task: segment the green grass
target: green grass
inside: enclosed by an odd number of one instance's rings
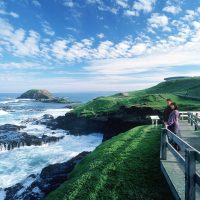
[[[151,88],[147,89],[147,92],[152,93],[163,93],[163,90],[166,93],[181,93],[185,94],[186,93],[192,88],[196,87],[196,91],[197,93],[200,88],[200,77],[196,77],[192,78],[187,78],[175,80],[162,82],[155,86]]]
[[[181,97],[179,97],[175,94],[180,94],[196,96],[200,96],[200,78],[188,78],[186,79],[182,79],[180,80],[163,82],[151,88],[143,90],[116,94],[112,96],[106,97],[99,97],[87,103],[77,107],[73,112],[77,114],[77,116],[83,116],[92,117],[108,113],[109,112],[115,112],[119,110],[122,106],[129,107],[133,106],[142,107],[152,107],[156,109],[163,110],[166,105],[166,98],[170,98],[179,105],[180,110],[186,111],[189,110],[200,110],[200,101]]]
[[[74,112],[79,116],[83,116],[92,117],[101,115],[107,113],[111,112],[115,112],[117,111],[123,106],[128,108],[133,106],[140,107],[151,107],[155,109],[163,110],[166,106],[166,99],[169,98],[173,99],[173,101],[177,103],[179,107],[179,109],[184,111],[191,110],[200,110],[200,101],[176,96],[176,95],[172,94],[168,93],[170,94],[149,94],[126,96],[127,97],[121,96],[100,97],[87,103],[77,107],[73,112]]]
[[[172,199],[170,194],[164,181],[164,179],[160,171],[159,157],[160,139],[160,127],[154,129],[150,126],[142,126],[130,130],[115,137],[103,143],[77,165],[70,175],[69,179],[56,190],[48,195],[47,200],[122,200],[126,199],[143,200],[168,200]]]

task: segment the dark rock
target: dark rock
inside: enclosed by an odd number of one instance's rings
[[[6,125],[1,125],[0,128],[0,130],[9,131],[18,131],[24,128],[26,128],[26,126],[20,126],[9,124],[4,124]]]
[[[27,145],[27,146],[34,145],[41,145],[44,143],[56,142],[57,141],[63,138],[64,136],[57,137],[53,136],[51,136],[43,135],[42,138],[32,135],[29,135],[25,132],[20,132],[20,129],[25,128],[24,126],[18,126],[10,124],[8,124],[0,126],[0,150],[5,149],[10,150],[17,147]]]
[[[76,102],[63,98],[58,97],[54,97],[50,99],[43,99],[39,100],[42,102],[49,103],[54,103],[69,104],[74,103]]]
[[[31,123],[34,124],[39,125],[37,124],[48,125],[46,126],[50,125],[54,125],[53,124],[55,121],[53,116],[49,114],[44,114],[46,115],[43,115],[41,119],[36,120],[33,122]]]
[[[56,119],[57,124],[53,123],[56,125],[51,127],[57,128],[61,128],[67,130],[69,130],[71,134],[77,135],[84,134],[89,134],[95,132],[100,132],[104,134],[103,141],[104,141],[122,132],[124,132],[134,127],[139,125],[150,124],[151,122],[150,118],[148,117],[151,115],[157,115],[161,116],[162,114],[160,111],[149,107],[139,107],[133,106],[129,108],[125,107],[121,107],[121,109],[116,112],[114,112],[103,114],[100,115],[92,118],[81,116],[80,117],[76,115],[76,114],[72,112],[68,113],[67,112],[65,116],[61,116]]]
[[[83,152],[78,155],[70,160],[66,162],[62,163],[53,164],[46,167],[41,171],[40,175],[33,175],[28,176],[26,180],[11,187],[5,189],[6,193],[6,197],[5,200],[22,200],[20,199],[27,200],[43,200],[50,192],[54,190],[58,187],[65,181],[68,179],[68,174],[72,171],[76,164],[80,162],[85,156],[89,154],[89,152]]]
[[[23,124],[33,123],[38,120],[35,118],[30,118],[26,119],[20,122]]]

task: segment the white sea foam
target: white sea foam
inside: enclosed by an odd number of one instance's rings
[[[1,115],[5,115],[9,114],[9,113],[3,110],[0,110],[0,117]]]
[[[0,153],[0,175],[1,173],[0,180],[0,188],[5,188],[13,185],[23,180],[31,174],[35,174],[40,172],[46,165],[57,163],[64,162],[75,156],[83,151],[91,151],[102,142],[102,134],[89,134],[91,135],[76,136],[70,135],[66,135],[65,138],[55,143],[51,143],[47,145],[37,146],[26,146],[19,148],[13,149],[12,151],[8,151]]]
[[[45,125],[37,125],[27,124],[26,127],[27,128],[21,129],[21,132],[25,132],[29,134],[30,135],[34,135],[38,137],[40,137],[45,134],[45,135],[50,136],[54,136],[59,137],[67,134],[68,132],[64,130],[60,129],[52,130],[48,128],[47,129]]]
[[[10,99],[12,100],[0,101],[0,103],[5,104],[12,103],[16,103],[20,101],[19,99]]]
[[[55,117],[55,118],[59,116],[64,116],[66,113],[71,111],[73,109],[65,108],[62,108],[58,109],[48,109],[42,112],[41,115],[48,114],[49,114]]]

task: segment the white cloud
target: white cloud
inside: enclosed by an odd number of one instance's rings
[[[160,27],[163,28],[163,31],[170,31],[170,28],[168,26],[169,21],[168,23],[168,17],[165,15],[161,15],[157,13],[153,13],[149,19],[148,18],[148,22],[151,28],[155,28],[156,29]]]
[[[3,19],[0,18],[0,43],[4,46],[6,50],[12,53],[14,54],[12,55],[25,56],[36,56],[39,52],[39,45],[40,35],[36,32],[32,30],[31,30],[28,32],[27,32],[23,29],[17,29],[15,30],[13,26]]]
[[[156,53],[145,56],[138,57],[133,59],[114,59],[103,61],[93,61],[90,65],[85,67],[84,69],[90,73],[103,74],[113,74],[118,75],[134,73],[140,73],[156,71],[159,69],[168,69],[168,71],[171,67],[187,65],[199,65],[200,61],[200,59],[197,53],[193,51],[191,53],[188,49],[188,51],[175,50],[170,52],[166,52]]]
[[[161,39],[156,41],[156,43],[149,45],[149,42],[134,44],[130,41],[123,41],[117,45],[115,45],[109,41],[101,44],[101,52],[98,53],[103,57],[109,52],[110,52],[108,57],[104,59],[90,61],[88,65],[83,68],[90,74],[114,75],[122,75],[142,73],[146,73],[155,72],[159,70],[165,70],[164,75],[171,74],[172,76],[176,74],[175,72],[171,73],[171,69],[176,69],[176,67],[191,66],[196,66],[197,70],[196,73],[192,72],[188,75],[200,75],[200,60],[199,56],[200,52],[200,29],[189,29],[189,27],[184,26],[175,37],[173,34],[166,39]],[[194,21],[193,25],[199,27],[199,22]],[[181,73],[176,75],[187,75],[188,72],[179,72]],[[128,57],[129,53],[132,56]],[[188,37],[191,40],[187,40]],[[134,55],[138,55],[135,58]],[[112,57],[110,56],[115,55]]]
[[[106,36],[102,33],[98,33],[100,34],[97,34],[97,37],[101,39],[105,37]]]
[[[186,10],[186,14],[183,18],[182,16],[182,19],[189,22],[193,20],[194,20],[194,18],[199,14],[193,10]]]
[[[14,18],[18,18],[19,16],[17,13],[13,12],[8,12],[2,9],[0,9],[0,15],[5,15],[10,16]]]
[[[123,8],[127,8],[128,6],[128,1],[126,0],[116,0],[116,3]]]
[[[72,27],[66,27],[65,29],[69,31],[78,32],[78,30],[76,28]]]
[[[138,16],[138,12],[131,10],[126,10],[125,12],[124,10],[124,15],[127,16]]]
[[[32,3],[33,5],[37,7],[41,7],[41,5],[39,1],[37,0],[33,0]]]
[[[144,53],[147,49],[147,44],[143,43],[139,43],[137,44],[133,46],[132,45],[131,51],[130,49],[131,54],[136,55],[140,55]]]
[[[52,49],[53,52],[55,56],[59,59],[63,59],[65,57],[66,53],[66,51],[65,51],[67,48],[67,41],[65,40],[59,40],[55,42],[54,43]]]
[[[174,6],[170,5],[172,6],[167,6],[163,8],[163,11],[170,13],[175,14],[179,13],[181,10],[182,9],[178,6]]]
[[[119,9],[115,6],[114,5],[112,6],[106,4],[106,2],[99,0],[87,0],[86,3],[97,6],[97,8],[101,11],[107,11],[111,13],[116,15],[117,14]]]
[[[22,42],[17,44],[16,47],[16,51],[14,52],[18,55],[24,56],[28,56],[30,55],[34,56],[38,55],[39,51],[40,51],[39,48],[39,39],[40,37],[38,33],[32,30],[30,30],[28,35],[26,39]],[[13,44],[15,41],[16,40],[13,40]]]
[[[43,28],[43,30],[47,35],[51,36],[55,35],[55,33],[52,29],[50,25],[47,21],[45,21],[41,23],[41,24]]]
[[[68,7],[73,8],[75,4],[74,4],[72,0],[64,0],[63,3],[64,6]]]
[[[155,3],[156,3],[156,0],[138,0],[136,1],[135,1],[133,5],[133,9],[139,12],[141,11],[146,12],[151,12]]]
[[[193,21],[192,24],[195,28],[196,29],[200,29],[200,22],[196,21]]]
[[[137,0],[135,1],[134,2],[132,7],[126,6],[128,7],[124,7],[127,9],[124,9],[124,15],[129,17],[138,16],[140,15],[140,12],[147,13],[151,12],[153,9],[154,4],[155,6],[156,0]]]
[[[0,69],[5,69],[9,70],[16,69],[48,69],[48,67],[46,67],[40,64],[41,63],[37,63],[24,61],[22,62],[12,62],[4,63],[0,63]]]

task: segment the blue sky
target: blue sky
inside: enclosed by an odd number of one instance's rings
[[[75,0],[0,0],[0,92],[20,92],[32,88],[44,88],[54,92],[106,91],[124,91],[142,89],[153,85],[163,80],[164,77],[185,75],[194,76],[200,76],[200,1],[188,0]]]

